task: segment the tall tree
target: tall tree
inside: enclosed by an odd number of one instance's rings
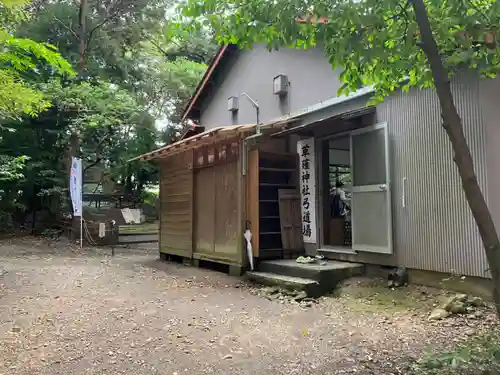
[[[79,96],[79,93],[95,94],[94,99],[102,99],[101,107],[112,106],[123,109],[129,102],[118,103],[123,92],[118,89],[110,98],[102,96],[104,84],[101,80],[108,80],[120,87],[125,87],[134,92],[137,81],[138,62],[133,57],[146,35],[146,30],[158,29],[164,18],[164,10],[159,6],[167,3],[162,0],[81,0],[77,2],[62,0],[40,2],[31,7],[31,11],[36,17],[36,22],[26,23],[22,31],[25,35],[43,40],[51,40],[77,68],[79,80],[91,84],[84,86],[75,83],[67,88],[70,92],[68,98],[74,99],[75,94],[86,109],[96,107],[89,98]],[[90,149],[96,154],[88,162],[88,166],[95,165],[105,158],[104,153],[112,151],[111,139],[118,134],[116,124],[110,125],[117,116],[111,112],[98,108],[102,115],[97,121],[96,117],[90,121],[80,118],[80,124],[73,121],[67,129],[71,135],[67,140],[66,161],[65,169],[69,174],[72,156],[80,156],[88,159],[87,154]],[[97,145],[93,144],[93,138],[87,138],[87,127],[78,125],[86,124],[107,123],[103,116],[111,116],[107,122],[108,126],[101,126],[112,134],[97,132],[102,138]],[[130,96],[124,99],[136,100]],[[129,125],[122,123],[124,129]],[[108,93],[112,93],[108,86]],[[139,103],[133,102],[139,107]]]
[[[61,160],[61,156],[66,152],[70,134],[79,133],[81,142],[79,153],[83,160],[85,171],[99,164],[105,167],[107,175],[118,183],[132,181],[129,187],[129,193],[139,193],[146,184],[157,182],[156,169],[150,164],[138,163],[130,165],[125,162],[132,157],[150,150],[156,146],[157,131],[154,125],[154,120],[130,92],[105,82],[61,84],[57,79],[39,85],[45,94],[45,98],[50,104],[49,108],[35,117],[9,123],[9,128],[0,129],[0,161],[10,160],[10,164],[4,164],[0,170],[0,211],[14,211],[21,207],[29,213],[44,208],[56,213],[65,194],[66,181],[65,160]]]
[[[397,90],[408,91],[409,87],[435,88],[441,109],[442,125],[450,141],[463,189],[483,242],[493,281],[493,297],[500,316],[500,244],[499,237],[475,173],[472,156],[464,134],[461,118],[457,111],[450,85],[450,77],[462,68],[468,67],[476,70],[484,77],[495,77],[500,67],[500,49],[496,39],[500,24],[500,3],[495,0],[324,0],[296,1],[276,0],[271,2],[264,0],[188,0],[182,5],[184,17],[191,17],[192,25],[197,26],[199,21],[208,22],[213,26],[221,43],[231,43],[247,46],[260,42],[266,43],[270,48],[287,47],[305,48],[321,44],[334,68],[339,67],[343,69],[342,77],[344,84],[339,93],[348,93],[367,85],[374,85],[376,92],[374,99],[379,100]]]
[[[185,102],[195,88],[209,61],[215,53],[217,45],[210,31],[202,30],[195,33],[181,35],[172,33],[165,10],[172,6],[171,0],[108,0],[102,1],[88,0],[87,9],[84,56],[84,64],[81,65],[80,20],[79,13],[82,3],[65,0],[41,2],[32,8],[32,13],[37,17],[31,22],[23,25],[23,35],[40,40],[48,40],[59,48],[62,54],[76,66],[82,66],[81,76],[90,81],[97,78],[108,81],[134,92],[143,103],[147,105],[154,117],[165,118],[174,123],[179,120],[180,104]]]
[[[28,2],[24,0],[1,0],[0,5],[0,44],[1,48],[0,57],[0,204],[0,226],[4,229],[9,228],[12,222],[10,214],[5,212],[6,205],[12,212],[18,208],[19,183],[25,178],[26,166],[25,162],[30,159],[17,148],[14,153],[5,152],[3,146],[6,140],[4,135],[19,136],[13,123],[24,117],[35,117],[50,105],[41,91],[34,84],[47,74],[53,77],[57,74],[72,76],[73,72],[68,62],[62,58],[53,45],[44,42],[40,43],[28,38],[20,38],[15,36],[16,29],[21,22],[26,22],[29,17],[22,7]]]
[[[50,66],[53,73],[58,73],[72,75],[73,73],[67,61],[63,59],[53,46],[47,43],[39,43],[27,38],[17,38],[12,35],[18,24],[28,18],[22,8],[26,1],[16,0],[2,0],[0,4],[0,44],[1,48],[0,57],[0,125],[7,120],[18,118],[23,115],[33,115],[46,108],[47,104],[44,100],[42,93],[31,87],[26,79],[26,75],[37,76],[41,64]]]

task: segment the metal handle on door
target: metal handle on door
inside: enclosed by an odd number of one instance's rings
[[[379,185],[379,187],[381,190],[386,191],[387,189],[387,185],[385,184],[381,184],[383,185]]]
[[[402,186],[402,207],[405,208],[406,208],[406,182],[407,178],[405,177],[403,177]]]

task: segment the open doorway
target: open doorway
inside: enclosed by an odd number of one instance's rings
[[[322,235],[321,245],[324,249],[342,253],[362,251],[388,254],[392,253],[392,229],[389,148],[387,128],[387,124],[381,123],[373,125],[363,126],[343,133],[323,138],[321,145],[322,161],[321,175],[319,179],[322,185],[322,191],[321,202],[323,214],[320,222]]]
[[[351,249],[352,245],[352,232],[351,228],[352,208],[351,200],[352,192],[351,144],[351,139],[349,134],[342,136],[325,140],[323,150],[327,151],[324,156],[325,176],[323,180],[323,190],[325,193],[323,199],[326,207],[324,207],[324,245],[329,247]]]

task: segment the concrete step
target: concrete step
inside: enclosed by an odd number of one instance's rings
[[[321,295],[321,290],[320,285],[317,281],[309,279],[276,274],[272,273],[251,271],[245,274],[248,279],[256,283],[268,286],[276,286],[290,290],[298,290],[305,291],[309,297],[317,297]]]
[[[261,261],[259,265],[259,271],[272,274],[281,275],[312,280],[317,281],[321,286],[322,293],[327,293],[334,290],[338,283],[350,277],[355,276],[362,275],[364,271],[364,264],[335,261],[330,260],[320,261],[310,264],[297,263],[294,259],[282,259],[280,260]]]

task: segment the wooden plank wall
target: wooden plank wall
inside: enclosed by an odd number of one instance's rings
[[[215,251],[219,256],[231,258],[237,258],[238,254],[238,241],[243,239],[238,237],[238,222],[240,219],[238,216],[238,178],[242,178],[238,174],[237,162],[215,166]]]
[[[214,253],[215,245],[215,184],[214,167],[200,169],[195,171],[195,201],[196,211],[194,219],[194,225],[195,253],[210,254]]]
[[[246,223],[252,234],[252,241],[251,239],[253,253],[254,257],[259,257],[259,150],[252,150],[248,153],[247,172],[247,177],[246,184],[247,182],[246,197]]]
[[[167,158],[161,161],[160,166],[161,174],[160,189],[161,193],[160,198],[161,209],[160,222],[160,252],[191,258],[193,247],[193,155],[192,151]]]
[[[242,237],[238,214],[238,177],[238,160],[195,170],[195,200],[196,214],[194,220],[195,258],[217,261],[232,264],[241,264],[242,259],[238,242]]]

